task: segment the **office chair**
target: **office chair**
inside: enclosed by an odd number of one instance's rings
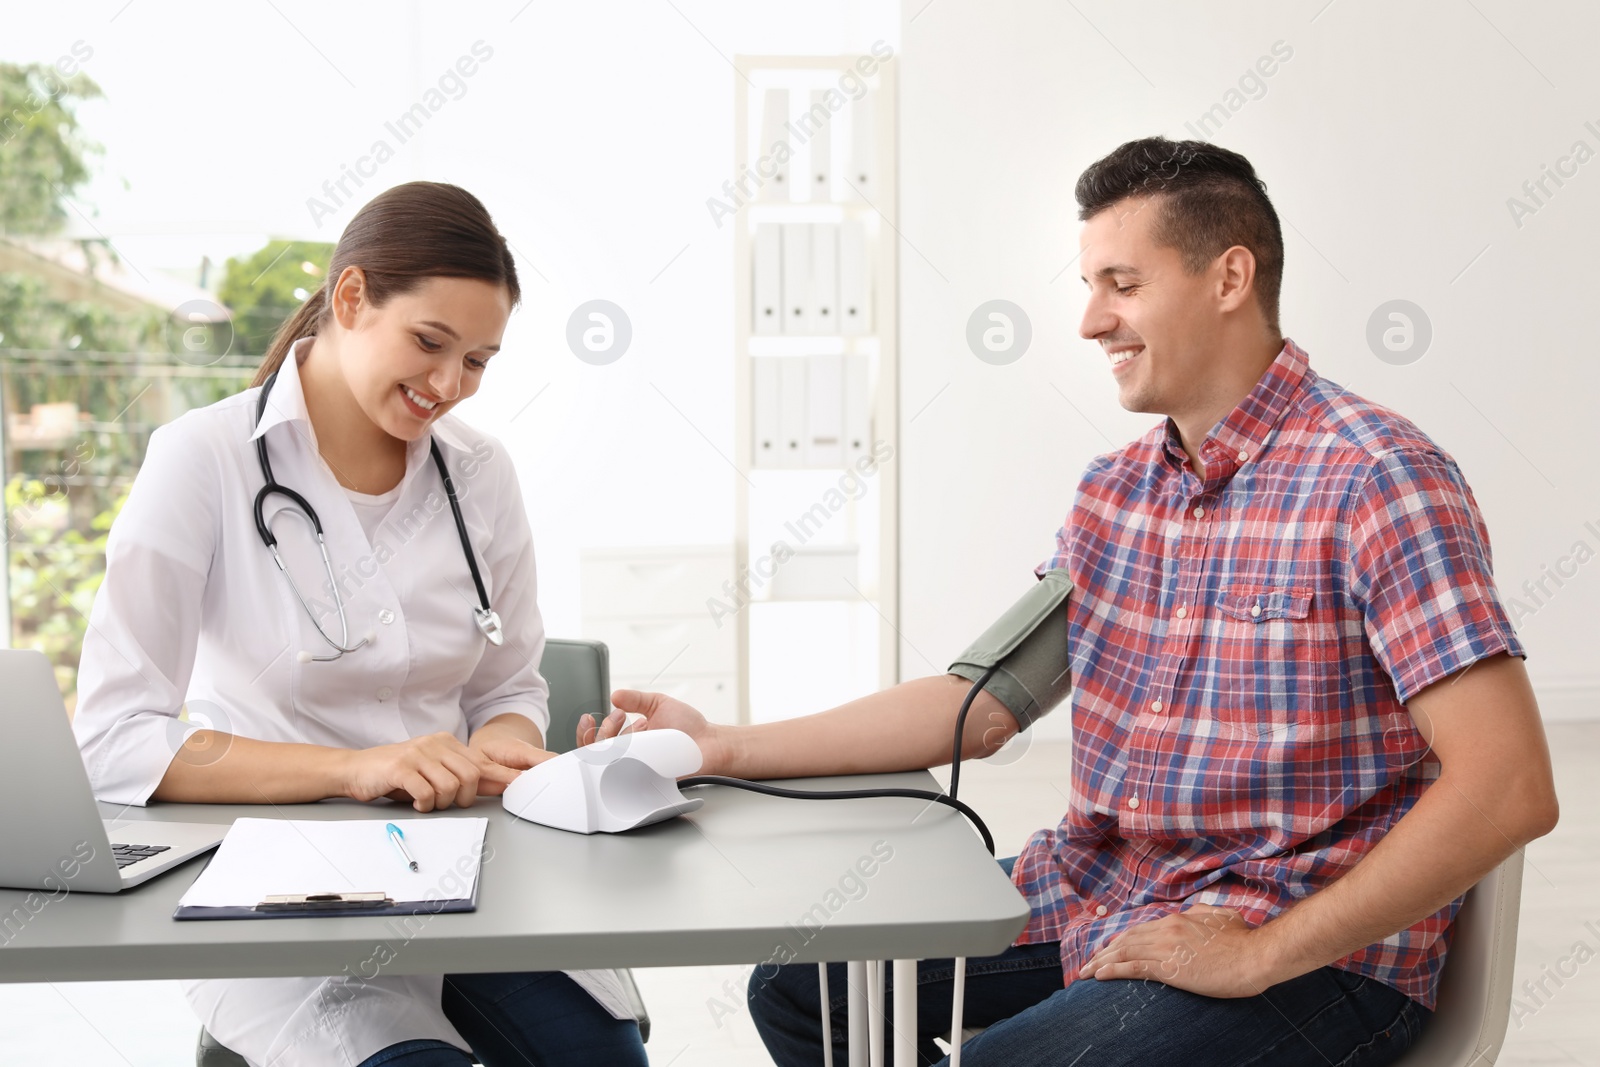
[[[550,686],[549,710],[551,719],[545,746],[551,751],[566,752],[575,747],[576,727],[581,716],[592,713],[603,715],[610,710],[609,656],[605,644],[597,641],[548,639],[539,670]],[[248,1067],[244,1059],[218,1042],[202,1027],[196,1049],[196,1067]],[[648,1042],[651,1022],[631,971],[620,970],[619,975],[640,1028],[641,1038]]]
[[[1524,861],[1520,849],[1469,891],[1454,922],[1453,938],[1443,971],[1436,1010],[1419,1042],[1398,1063],[1398,1067],[1489,1067],[1494,1064],[1503,1044],[1509,1018]]]

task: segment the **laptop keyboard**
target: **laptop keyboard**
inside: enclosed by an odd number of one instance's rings
[[[119,870],[125,867],[155,855],[161,852],[169,850],[170,846],[125,844],[112,843],[111,848],[116,860]]]

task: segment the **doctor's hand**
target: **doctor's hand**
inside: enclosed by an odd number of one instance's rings
[[[402,742],[349,752],[345,775],[344,794],[363,802],[382,797],[409,802],[421,813],[456,806],[469,807],[477,795],[497,795],[521,772],[500,763],[482,751],[474,749],[447,732],[436,732]]]
[[[468,748],[480,753],[501,767],[511,770],[514,776],[553,757],[557,754],[522,738],[495,732],[488,728],[482,728],[470,738]],[[503,793],[506,786],[497,780],[480,780],[478,792],[481,796],[499,795]]]
[[[593,716],[580,716],[576,740],[580,746],[621,734],[650,729],[676,729],[688,735],[702,751],[703,763],[697,774],[722,774],[728,766],[728,745],[723,728],[708,722],[700,712],[690,705],[661,693],[648,693],[624,689],[614,691],[610,697],[615,709],[596,727]],[[626,722],[626,714],[638,714],[645,717],[630,724]]]

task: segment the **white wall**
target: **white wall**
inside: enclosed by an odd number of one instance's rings
[[[94,227],[147,270],[193,262],[200,248],[246,251],[270,235],[329,239],[355,206],[315,226],[305,205],[479,38],[496,51],[452,101],[360,193],[419,177],[462,182],[489,204],[518,249],[526,294],[487,392],[463,411],[515,448],[540,547],[541,601],[554,631],[577,632],[576,552],[584,544],[723,541],[731,524],[731,385],[731,228],[712,225],[703,203],[730,173],[732,53],[850,51],[886,38],[903,58],[901,142],[903,674],[935,672],[1023,588],[1065,513],[1084,462],[1142,432],[1153,420],[1121,411],[1098,351],[1075,335],[1081,305],[1072,186],[1084,166],[1125,139],[1160,131],[1176,138],[1281,39],[1294,54],[1214,137],[1257,163],[1289,228],[1283,323],[1324,374],[1409,415],[1460,459],[1490,523],[1501,586],[1509,597],[1584,541],[1600,552],[1600,494],[1587,437],[1597,378],[1586,316],[1599,271],[1588,243],[1600,219],[1600,159],[1588,162],[1535,214],[1514,225],[1505,201],[1582,138],[1600,152],[1600,77],[1586,51],[1600,20],[1587,5],[1532,18],[1506,0],[1379,6],[1352,2],[1139,5],[904,0],[896,26],[891,4],[692,2],[555,6],[509,2],[395,6],[380,20],[367,8],[288,0],[277,5],[148,7],[107,0],[8,19],[3,58],[52,61],[82,38],[96,53],[84,66],[111,98],[85,111],[89,135],[107,146],[101,179],[81,202]],[[1547,713],[1596,707],[1600,671],[1589,652],[1600,595],[1600,562],[1589,563],[1520,625]],[[561,341],[567,314],[590,297],[612,298],[634,319],[634,349],[609,368],[581,364]],[[1031,351],[1008,368],[981,364],[964,345],[965,318],[978,303],[999,296],[1024,306],[1035,328]],[[1400,296],[1422,305],[1436,332],[1430,352],[1410,367],[1381,364],[1365,347],[1365,321],[1379,303]]]
[[[733,174],[733,55],[865,53],[879,39],[898,49],[896,10],[891,0],[676,0],[610,0],[600,5],[496,0],[374,5],[281,0],[275,5],[218,5],[188,0],[163,6],[100,0],[68,8],[34,7],[6,18],[0,60],[53,62],[80,40],[94,53],[81,67],[108,95],[82,111],[86,135],[106,147],[72,232],[109,238],[146,274],[255,250],[269,236],[332,242],[361,204],[391,185],[418,179],[455,182],[482,198],[515,248],[524,296],[480,395],[460,406],[461,416],[502,438],[515,455],[538,547],[541,603],[551,633],[579,633],[578,550],[589,545],[730,543],[732,536],[732,225],[716,226],[705,204]],[[632,346],[607,367],[582,363],[565,345],[566,320],[578,304],[597,297],[620,304],[633,322]],[[478,43],[492,53],[404,143],[388,128]],[[382,139],[395,155],[334,202],[322,185],[358,167]],[[324,218],[307,205],[313,196],[335,210]]]
[[[1592,243],[1600,228],[1600,158],[1588,161],[1533,214],[1514,222],[1506,201],[1581,141],[1600,154],[1600,78],[1588,49],[1600,35],[1600,10],[1576,2],[1550,6],[1536,18],[1507,0],[1383,5],[1340,2],[1119,5],[1105,2],[907,0],[902,11],[902,622],[905,677],[941,668],[1031,581],[1028,570],[1048,552],[1087,460],[1142,433],[1157,419],[1122,411],[1099,349],[1076,335],[1083,304],[1072,188],[1081,169],[1123,141],[1156,133],[1178,138],[1280,40],[1293,54],[1209,139],[1247,155],[1268,184],[1287,234],[1282,328],[1308,351],[1318,372],[1410,417],[1460,461],[1489,524],[1501,592],[1537,608],[1518,624],[1546,716],[1600,715],[1595,618],[1600,612],[1600,561],[1564,564],[1571,577],[1539,606],[1520,588],[1575,550],[1600,553],[1600,485],[1591,425],[1599,384],[1591,311],[1600,274]],[[976,360],[963,341],[967,315],[991,298],[1011,299],[1031,317],[1035,338],[1021,361],[999,368]],[[1411,366],[1378,361],[1364,339],[1370,313],[1394,297],[1418,303],[1433,323],[1432,347]]]

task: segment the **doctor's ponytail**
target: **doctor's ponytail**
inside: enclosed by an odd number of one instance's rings
[[[305,337],[315,335],[328,303],[328,280],[324,281],[297,311],[279,327],[269,347],[268,351],[251,384],[255,386],[261,385],[282,363],[288,351],[295,341]]]
[[[277,331],[251,384],[258,387],[279,368],[295,341],[317,334],[331,306],[330,290],[347,266],[362,268],[368,300],[376,307],[434,277],[472,278],[506,286],[513,307],[520,302],[520,288],[511,251],[480,200],[454,184],[411,182],[389,189],[361,208],[342,232],[322,284]]]

